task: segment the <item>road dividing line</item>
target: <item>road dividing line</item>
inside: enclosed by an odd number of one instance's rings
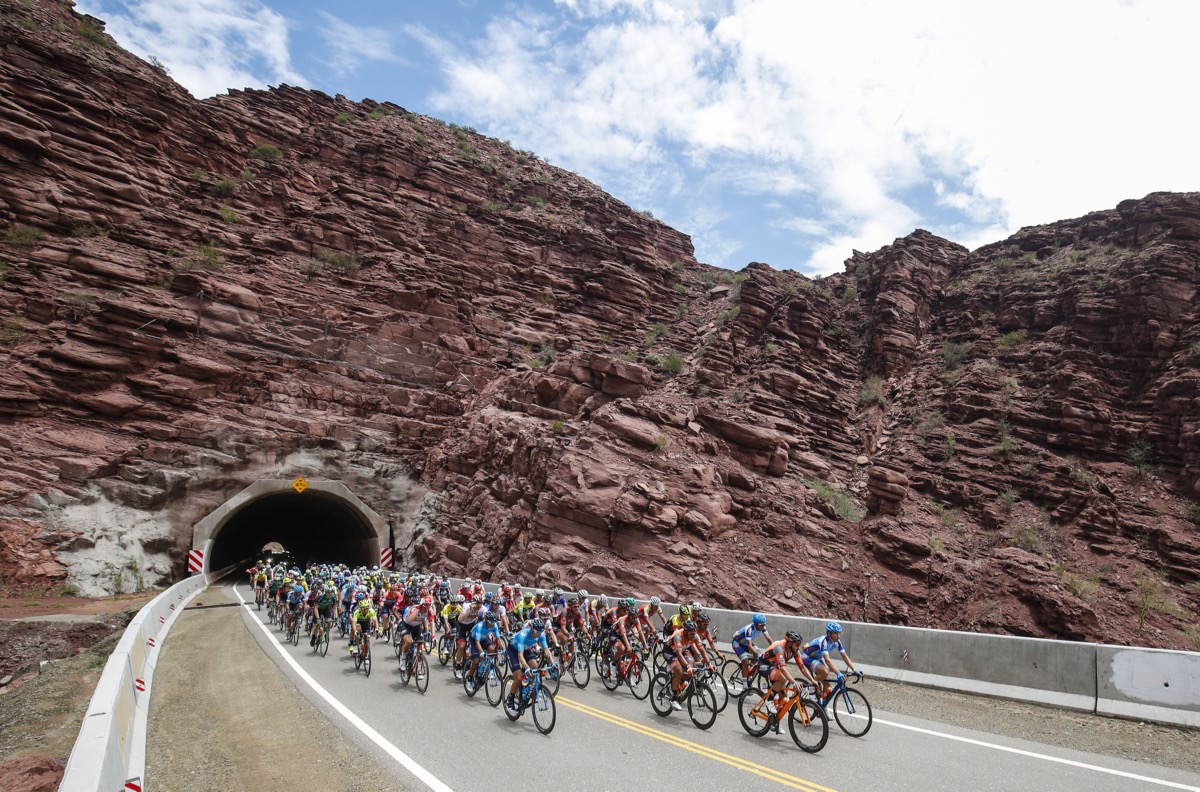
[[[1167,787],[1194,792],[1200,792],[1200,787],[1150,777],[1058,757],[1036,753],[1021,749],[996,744],[899,723],[875,718],[873,723],[885,725],[992,749],[1094,771]]]
[[[454,792],[451,788],[437,778],[371,727],[337,699],[315,680],[289,655],[264,623],[251,613],[251,621],[258,626],[283,658],[301,679],[307,683],[316,693],[369,739],[427,786],[434,792]],[[233,586],[234,592],[241,604],[246,606],[247,602],[242,596],[237,586]]]
[[[678,737],[564,697],[560,695],[555,697],[555,701],[582,713],[692,752],[789,787],[807,792],[836,792],[828,788],[806,780],[789,775]]]

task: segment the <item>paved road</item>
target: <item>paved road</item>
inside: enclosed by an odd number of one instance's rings
[[[825,750],[815,755],[801,753],[784,732],[755,740],[741,729],[733,701],[708,732],[695,729],[684,711],[663,719],[624,689],[609,694],[595,679],[582,691],[565,679],[557,699],[557,725],[549,737],[537,733],[529,715],[512,724],[499,708],[490,708],[481,693],[469,700],[449,669],[434,663],[429,689],[425,695],[401,684],[394,653],[380,645],[370,679],[356,670],[342,640],[334,641],[326,658],[314,654],[302,638],[301,647],[280,646],[278,629],[263,630],[252,622],[266,623],[266,613],[245,608],[246,623],[269,655],[317,707],[346,730],[352,728],[337,707],[343,706],[374,735],[374,752],[419,765],[416,777],[406,770],[398,772],[411,789],[421,789],[423,782],[438,790],[551,789],[561,792],[634,789],[743,790],[801,789],[810,792],[889,792],[943,790],[990,791],[1040,789],[1068,792],[1127,792],[1131,790],[1185,789],[1200,792],[1200,775],[982,733],[879,711],[870,732],[859,740],[843,734],[833,723]],[[322,687],[328,699],[312,691],[308,679]],[[870,695],[869,679],[862,688]]]

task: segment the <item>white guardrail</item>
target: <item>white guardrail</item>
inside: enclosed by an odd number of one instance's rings
[[[852,622],[839,619],[843,629],[842,642],[855,665],[871,676],[917,685],[1035,703],[1103,715],[1200,728],[1200,653]],[[769,631],[776,640],[792,629],[808,640],[824,633],[825,619],[767,613]],[[750,622],[753,613],[706,607],[718,639],[726,646],[733,633]],[[677,603],[662,603],[667,615],[676,613]],[[495,591],[497,585],[488,583],[484,588]]]
[[[58,792],[141,792],[145,765],[146,727],[153,676],[159,653],[169,630],[186,605],[209,584],[204,575],[196,575],[174,584],[145,605],[130,623],[107,661],[85,715]]]

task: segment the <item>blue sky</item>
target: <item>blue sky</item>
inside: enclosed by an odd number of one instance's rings
[[[1199,114],[1194,109],[1194,32],[1200,29],[1200,4],[1189,0],[1047,0],[992,3],[933,0],[819,3],[806,0],[179,0],[77,0],[77,9],[108,21],[108,30],[127,50],[158,59],[198,98],[232,89],[290,83],[356,99],[371,98],[479,130],[588,178],[636,210],[645,210],[692,237],[699,260],[735,270],[754,260],[811,274],[839,272],[854,249],[872,251],[920,226],[972,248],[1007,236],[1021,227],[1074,217],[1155,191],[1200,190]]]

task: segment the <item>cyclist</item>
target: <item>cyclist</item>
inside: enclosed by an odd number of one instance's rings
[[[806,669],[810,671],[815,678],[814,683],[818,682],[823,683],[817,687],[823,696],[828,694],[829,690],[826,680],[832,677],[840,679],[841,674],[833,663],[830,656],[832,651],[836,650],[851,672],[861,679],[863,674],[855,668],[840,640],[842,628],[839,622],[831,621],[827,623],[825,635],[813,639],[803,647],[803,663]]]
[[[405,609],[402,616],[396,625],[398,632],[402,637],[401,643],[400,660],[401,668],[405,665],[408,651],[415,641],[421,641],[432,625],[433,615],[432,597],[427,597]]]
[[[265,569],[261,563],[256,569],[253,579],[253,585],[256,602],[260,600],[261,597],[265,597],[267,592],[269,580]]]
[[[464,663],[467,642],[470,632],[483,613],[483,598],[479,597],[477,601],[473,598],[464,605],[458,615],[456,629],[455,671],[460,673]]]
[[[443,629],[443,638],[450,636],[455,633],[457,624],[458,617],[462,610],[462,596],[457,594],[452,594],[448,602],[441,608],[438,619]]]
[[[532,612],[536,607],[534,599],[534,595],[532,591],[525,591],[520,601],[515,605],[514,610],[517,623],[523,623],[532,617]]]
[[[731,645],[741,664],[743,678],[750,678],[754,672],[755,662],[761,655],[760,651],[754,646],[754,638],[760,634],[764,636],[769,646],[773,642],[767,629],[767,617],[761,613],[754,613],[751,622],[735,632],[731,640]]]
[[[314,604],[316,619],[325,624],[326,629],[329,629],[329,624],[336,615],[338,597],[336,589],[333,583],[329,582],[320,590],[321,592]],[[311,633],[310,646],[315,646],[318,632],[315,628],[316,622],[314,622],[314,628]]]
[[[816,685],[816,681],[803,660],[803,640],[800,634],[794,631],[788,631],[783,640],[774,642],[763,650],[761,661],[769,667],[768,679],[775,696],[769,707],[778,712],[778,696],[783,690],[785,684],[797,685],[796,679],[792,676],[787,667],[788,660],[794,660],[802,675],[808,683]]]
[[[559,646],[567,646],[571,640],[570,630],[576,628],[577,633],[581,633],[584,637],[591,639],[584,616],[580,611],[580,602],[578,596],[572,596],[567,602],[565,609],[556,619],[557,634]]]
[[[377,615],[368,598],[360,592],[358,601],[350,617],[351,627],[350,651],[353,655],[358,644],[358,637],[362,634],[368,634],[378,629]]]
[[[684,622],[692,617],[692,609],[690,605],[684,604],[679,606],[678,613],[667,620],[662,629],[663,636],[668,637],[674,632],[681,628]]]
[[[692,674],[694,663],[706,658],[705,650],[697,635],[697,623],[687,618],[679,628],[671,633],[663,647],[663,657],[669,664],[672,675],[672,709],[683,710],[678,696],[682,693],[684,676]]]
[[[647,604],[640,606],[637,610],[637,620],[639,624],[647,632],[651,632],[656,629],[652,621],[653,616],[658,616],[661,626],[665,626],[667,620],[661,608],[661,599],[656,596],[652,596]]]
[[[480,658],[483,654],[497,651],[502,637],[497,615],[489,610],[476,624],[471,632],[470,663],[465,673],[473,677],[477,672]],[[456,678],[460,677],[462,673],[456,672]]]
[[[693,619],[697,624],[697,636],[701,643],[706,643],[715,657],[718,663],[723,662],[725,658],[723,653],[718,649],[712,636],[709,630],[711,618],[708,614],[702,611],[694,615]]]
[[[508,711],[513,712],[517,709],[516,698],[524,682],[524,672],[532,667],[537,668],[536,659],[539,653],[549,663],[550,657],[545,634],[546,624],[538,619],[532,619],[528,626],[514,634],[507,647],[507,658],[509,667],[512,671],[512,682],[505,706]],[[536,664],[531,666],[531,662]]]
[[[288,594],[288,629],[292,629],[300,615],[300,606],[303,605],[307,596],[303,586],[299,583],[292,583],[292,589]]]
[[[638,634],[642,638],[640,627],[633,618],[633,611],[637,605],[631,597],[627,597],[618,601],[611,623],[611,628],[608,635],[609,653],[613,662],[619,665],[622,660],[629,654],[630,648],[629,630],[631,626]]]
[[[398,583],[392,582],[384,594],[382,599],[381,618],[381,626],[384,632],[386,632],[389,621],[393,612],[399,612],[399,608],[402,604],[403,600],[403,596],[399,588]]]

